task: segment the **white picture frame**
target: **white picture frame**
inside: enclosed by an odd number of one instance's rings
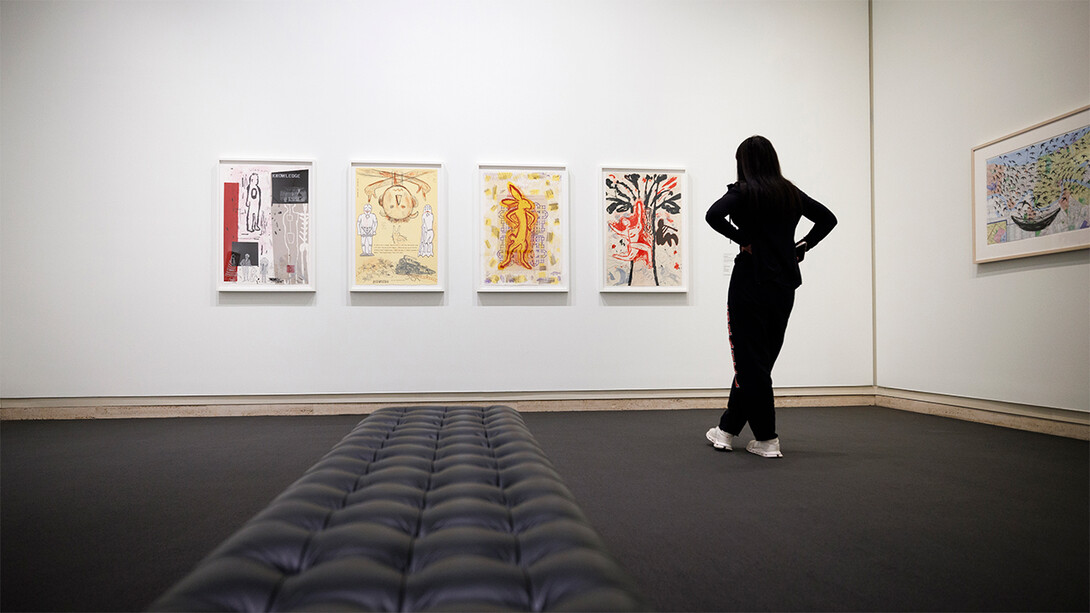
[[[596,204],[598,220],[598,275],[600,292],[663,293],[686,293],[690,288],[691,222],[688,173],[685,168],[678,166],[614,166],[600,166],[597,177],[598,197]],[[642,204],[642,208],[635,207],[636,202]]]
[[[1083,161],[1090,146],[1090,105],[973,148],[972,153],[973,246],[974,262],[982,263],[1090,248],[1090,186],[1090,170]]]
[[[568,168],[564,165],[478,164],[476,198],[478,205],[476,223],[476,279],[478,292],[568,292],[570,286],[571,268],[569,255],[570,231],[568,200]],[[529,228],[519,227],[519,223],[530,224]]]
[[[267,158],[221,157],[218,161],[213,190],[213,199],[218,220],[214,242],[217,254],[214,262],[217,291],[224,292],[316,292],[314,195],[315,161],[307,158]]]
[[[396,162],[355,160],[349,163],[347,210],[349,287],[351,292],[444,292],[446,287],[446,222],[447,218],[446,181],[443,164],[438,162]]]

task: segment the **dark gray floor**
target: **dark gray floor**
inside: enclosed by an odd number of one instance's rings
[[[612,551],[660,610],[719,611],[888,611],[1088,611],[1090,599],[1090,444],[1083,442],[879,408],[785,409],[778,412],[784,459],[764,459],[743,451],[717,452],[704,442],[704,431],[717,423],[719,410],[523,415]]]
[[[0,423],[0,611],[140,611],[190,570],[203,557],[301,475],[357,424],[362,416],[328,416],[12,422]]]
[[[718,410],[589,413],[527,413],[524,418],[613,552],[660,610],[1089,610],[1090,587],[1090,444],[880,408],[780,410],[785,459],[767,460],[742,452],[718,453],[705,444],[702,433],[717,420]],[[0,423],[0,611],[140,611],[340,440],[361,416],[43,422]]]

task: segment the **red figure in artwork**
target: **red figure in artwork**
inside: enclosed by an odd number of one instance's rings
[[[626,251],[622,253],[616,253],[613,257],[625,261],[641,261],[651,268],[651,238],[645,226],[645,208],[641,199],[634,202],[632,215],[620,218],[617,222],[610,222],[608,227],[625,240]]]

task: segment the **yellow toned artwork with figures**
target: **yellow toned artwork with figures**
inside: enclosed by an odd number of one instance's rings
[[[439,236],[438,230],[439,208],[439,171],[438,167],[382,166],[353,164],[352,170],[354,193],[353,199],[354,255],[352,259],[354,274],[353,289],[378,289],[404,287],[439,288]]]

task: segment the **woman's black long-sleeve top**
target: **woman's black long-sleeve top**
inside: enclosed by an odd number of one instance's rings
[[[778,213],[788,207],[763,206],[750,196],[744,183],[730,184],[727,192],[707,209],[706,222],[722,235],[744,247],[749,246],[751,253],[740,252],[736,260],[736,266],[751,266],[757,283],[769,281],[790,289],[797,288],[802,282],[794,236],[799,220],[804,216],[815,224],[802,240],[806,243],[804,250],[811,249],[830,233],[837,223],[835,215],[826,207],[799,190],[800,210],[793,214]]]

